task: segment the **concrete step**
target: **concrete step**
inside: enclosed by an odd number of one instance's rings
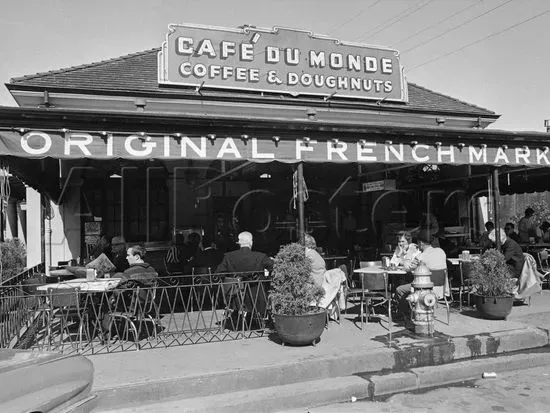
[[[113,410],[102,410],[106,413],[131,413],[159,412],[168,413],[205,413],[209,412],[224,413],[236,412],[245,413],[275,412],[284,409],[321,405],[331,403],[349,401],[353,397],[359,399],[369,397],[369,381],[357,376],[343,377],[311,381],[287,385],[267,387],[259,389],[235,392],[202,397],[174,399],[147,405],[133,405]]]
[[[205,413],[210,412],[233,413],[277,412],[285,410],[289,412],[303,413],[304,409],[329,404],[348,402],[402,392],[441,386],[481,377],[483,372],[499,372],[525,369],[550,364],[550,351],[540,353],[518,354],[510,356],[502,356],[457,362],[442,366],[420,367],[409,371],[390,374],[366,374],[310,381],[292,384],[201,397],[183,398],[175,398],[150,404],[131,405],[113,410],[101,410],[105,413],[140,413],[156,411],[167,413]]]
[[[508,331],[462,337],[453,337],[443,336],[420,341],[413,341],[391,347],[373,349],[359,347],[347,352],[303,359],[296,361],[290,360],[274,364],[231,369],[205,374],[194,374],[163,378],[161,374],[157,374],[155,379],[149,379],[130,384],[107,387],[94,387],[93,392],[98,395],[96,411],[105,411],[138,403],[162,402],[174,398],[187,400],[212,397],[227,397],[232,399],[234,393],[268,389],[275,387],[299,385],[334,379],[338,381],[358,373],[375,374],[381,372],[401,372],[425,366],[442,365],[462,360],[545,346],[548,342],[548,331],[535,328],[523,328]]]

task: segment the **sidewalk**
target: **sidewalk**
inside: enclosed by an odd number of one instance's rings
[[[344,314],[340,324],[331,322],[316,346],[297,347],[280,346],[274,333],[270,337],[113,354],[89,356],[95,367],[94,392],[99,395],[97,411],[104,411],[121,406],[166,400],[170,398],[191,399],[261,389],[346,377],[362,372],[399,371],[422,366],[443,364],[471,358],[539,347],[547,345],[550,326],[550,290],[541,295],[533,296],[532,305],[515,307],[508,320],[496,321],[477,318],[475,310],[452,313],[450,326],[436,320],[436,335],[433,339],[417,338],[399,326],[394,327],[393,344],[388,347],[385,323],[367,323],[363,331],[354,322],[355,314]],[[440,320],[446,320],[445,310],[441,308],[436,312]]]

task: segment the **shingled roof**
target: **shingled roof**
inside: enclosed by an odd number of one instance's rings
[[[158,66],[157,57],[160,47],[99,62],[14,78],[6,85],[10,90],[23,89],[33,89],[64,90],[99,93],[105,93],[153,94],[157,96],[184,96],[190,93],[189,89],[160,86],[158,82]],[[408,83],[409,102],[405,107],[411,110],[442,112],[479,116],[497,116],[494,112],[427,89],[412,83]],[[404,107],[401,103],[386,102],[383,106],[388,107],[394,106]]]

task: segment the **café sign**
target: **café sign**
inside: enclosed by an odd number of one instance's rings
[[[205,136],[180,134],[133,134],[98,132],[51,132],[33,130],[24,132],[0,131],[0,153],[4,155],[38,159],[48,157],[60,159],[133,159],[137,160],[160,159],[181,160],[185,159],[202,160],[246,160],[254,162],[298,162],[373,163],[418,164],[540,166],[550,166],[550,147],[496,145],[492,146],[477,143],[465,144],[432,143],[427,140],[415,144],[361,139],[346,141],[335,139],[319,140],[306,137],[293,137],[236,135],[232,136],[209,134]]]
[[[370,99],[406,102],[408,98],[398,51],[391,49],[347,42],[301,30],[282,28],[267,29],[245,26],[235,29],[186,24],[182,25],[169,25],[169,31],[159,54],[159,84],[195,87],[198,91],[205,88],[281,93],[293,95],[320,95],[327,97]]]
[[[396,190],[396,181],[393,179],[385,179],[387,180],[382,180],[366,182],[363,182],[361,186],[362,188],[362,192],[375,192],[385,190]]]

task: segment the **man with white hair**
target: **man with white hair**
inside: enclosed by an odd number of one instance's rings
[[[250,232],[245,231],[238,234],[238,243],[241,249],[224,254],[223,260],[217,267],[215,272],[224,276],[224,280],[237,277],[244,281],[244,298],[242,304],[228,293],[226,305],[232,309],[231,318],[230,329],[240,329],[239,325],[243,322],[250,327],[254,320],[259,321],[262,328],[263,322],[267,316],[267,299],[268,293],[265,284],[266,278],[263,271],[273,269],[273,260],[264,253],[251,250],[253,243],[253,238]],[[241,305],[248,316],[246,320],[240,318]],[[229,281],[227,285],[232,285],[235,281]]]
[[[271,271],[273,267],[273,261],[265,253],[254,251],[252,251],[253,239],[252,234],[247,231],[239,233],[237,242],[240,246],[240,249],[225,254],[223,259],[216,269],[216,273],[243,273],[242,276],[246,278],[250,277],[251,273],[263,273],[265,269]]]

